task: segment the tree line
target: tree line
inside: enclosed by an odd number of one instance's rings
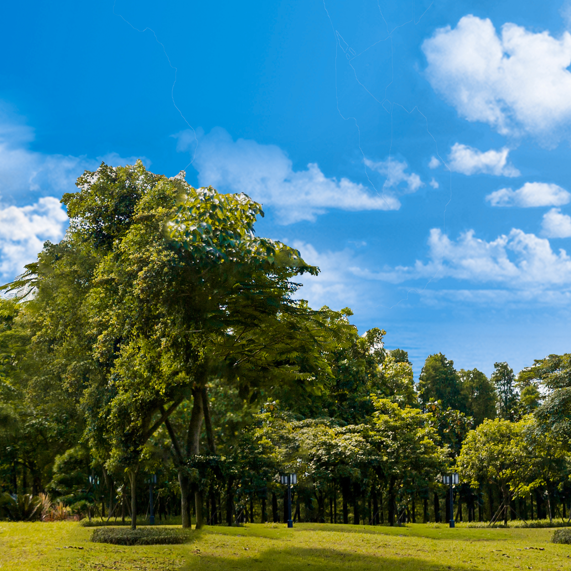
[[[36,261],[4,289],[0,304],[0,484],[5,515],[16,517],[9,506],[43,493],[60,502],[61,513],[129,518],[133,527],[148,508],[146,488],[149,475],[155,474],[158,517],[180,515],[183,526],[285,520],[285,496],[278,474],[297,473],[299,482],[294,491],[294,516],[297,520],[373,524],[448,520],[451,516],[441,475],[457,470],[462,482],[456,489],[457,519],[473,521],[567,517],[570,499],[571,355],[550,355],[515,375],[507,363],[497,363],[490,378],[477,370],[455,370],[453,362],[440,353],[428,357],[416,384],[406,351],[385,349],[383,329],[374,328],[361,335],[350,322],[351,310],[313,309],[299,297],[299,276],[319,273],[287,244],[257,236],[253,227],[263,208],[244,194],[221,194],[211,188],[192,188],[181,175],[171,178],[149,172],[140,162],[132,166],[113,168],[105,164],[77,179],[78,192],[63,195],[70,226],[59,244],[46,243]]]

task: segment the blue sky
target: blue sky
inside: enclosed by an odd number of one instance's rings
[[[571,72],[571,3],[503,2],[345,0],[168,2],[103,1],[13,4],[5,9],[0,38],[5,56],[0,67],[0,281],[8,281],[40,250],[43,240],[59,240],[65,229],[65,215],[58,201],[85,169],[95,169],[101,160],[117,166],[141,158],[153,171],[173,176],[184,168],[191,185],[212,185],[224,192],[245,192],[264,204],[266,216],[257,226],[258,233],[286,241],[323,270],[318,278],[305,279],[302,295],[314,306],[351,307],[360,332],[376,325],[387,330],[387,347],[408,349],[418,374],[427,355],[441,350],[460,368],[478,367],[489,375],[495,361],[506,361],[517,371],[547,354],[569,352],[571,291]]]

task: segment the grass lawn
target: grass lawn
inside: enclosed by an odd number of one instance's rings
[[[571,545],[550,544],[553,529],[478,529],[458,528],[451,530],[444,526],[418,524],[400,528],[314,524],[299,524],[291,531],[281,524],[254,524],[239,528],[211,527],[195,534],[193,542],[183,545],[147,546],[116,546],[89,542],[93,530],[71,522],[53,523],[14,523],[0,522],[0,571],[67,571],[100,569],[162,571],[179,569],[203,571],[232,569],[247,571],[296,571],[312,569],[334,571],[381,570],[432,571],[441,570],[484,571],[522,569],[551,571],[571,568]]]

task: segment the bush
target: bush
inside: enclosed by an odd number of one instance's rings
[[[552,539],[552,542],[555,543],[567,544],[571,544],[571,529],[559,529],[554,532]]]
[[[91,542],[108,543],[118,545],[138,545],[181,544],[191,540],[191,532],[187,530],[168,528],[150,528],[146,527],[134,530],[121,528],[99,528],[94,531],[92,535]]]
[[[40,514],[39,510],[41,506],[41,500],[37,497],[35,497],[30,494],[23,494],[12,496],[7,493],[5,493],[0,496],[0,511],[4,513],[11,521],[28,521],[38,518]]]

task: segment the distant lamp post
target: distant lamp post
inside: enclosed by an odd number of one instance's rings
[[[457,473],[453,473],[448,475],[442,475],[442,480],[445,485],[449,485],[449,497],[450,519],[449,524],[451,529],[455,527],[453,505],[453,486],[459,484],[459,477]]]
[[[287,485],[288,493],[288,519],[287,523],[289,528],[293,527],[292,513],[291,502],[291,486],[297,484],[297,474],[288,474],[286,475],[282,475],[280,476],[282,484]]]
[[[153,491],[153,487],[157,482],[157,478],[156,474],[150,474],[146,481],[149,485],[149,492],[150,510],[149,512],[150,516],[149,520],[151,525],[155,525],[154,504]]]

